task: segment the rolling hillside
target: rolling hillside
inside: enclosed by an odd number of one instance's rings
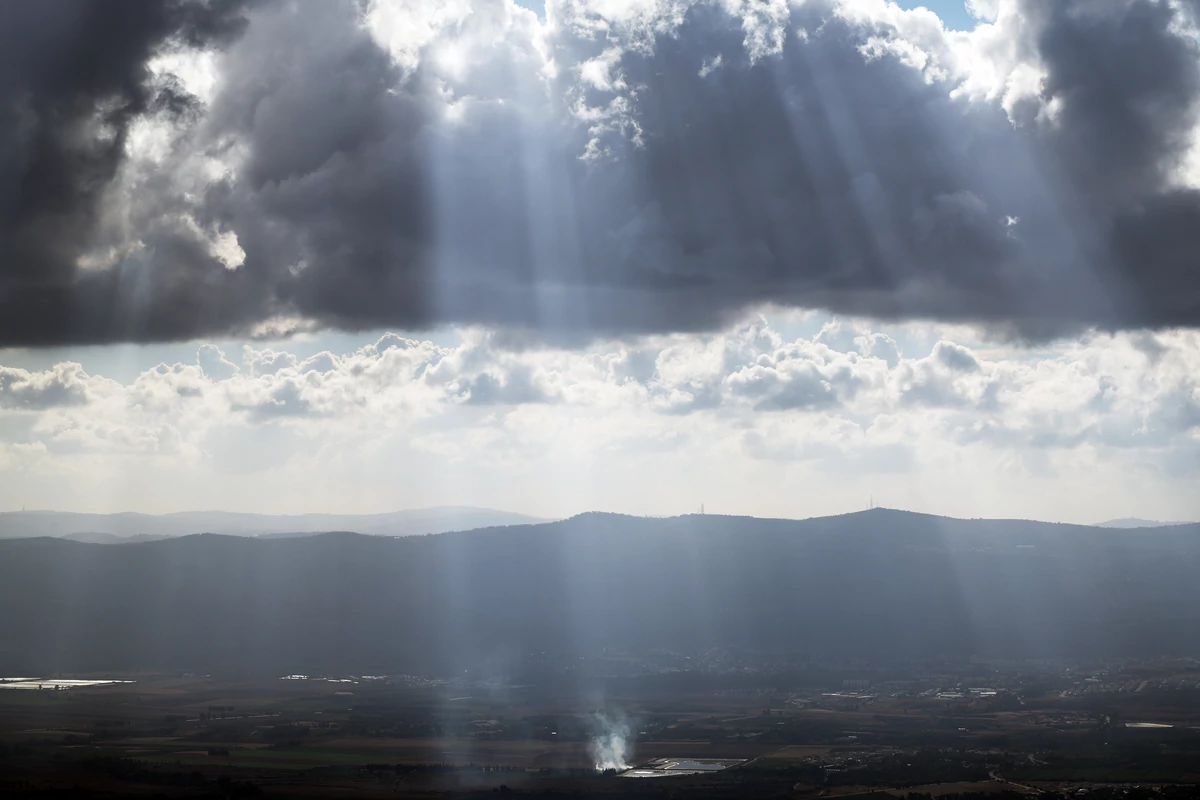
[[[531,652],[588,653],[600,648],[697,650],[718,646],[893,658],[948,654],[1038,657],[1200,652],[1200,525],[1123,530],[1017,521],[960,520],[877,510],[802,521],[706,516],[651,519],[592,513],[560,522],[397,539],[343,534],[269,540],[201,535],[113,547],[47,538],[0,541],[0,606],[21,612],[0,616],[0,669],[10,672],[95,669],[213,669],[269,671],[443,671],[481,663],[512,664]]]

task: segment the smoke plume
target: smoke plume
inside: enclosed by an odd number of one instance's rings
[[[593,724],[595,731],[590,743],[590,750],[595,767],[598,771],[613,770],[624,770],[630,767],[629,760],[632,737],[632,726],[622,713],[611,714],[600,712],[593,715]]]

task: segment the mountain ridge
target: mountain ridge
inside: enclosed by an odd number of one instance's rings
[[[1119,529],[1137,529],[1150,528],[1173,527],[1184,525],[1194,524],[1193,522],[1181,521],[1162,521],[1148,520],[1137,518],[1120,518],[1098,523],[1096,527]]]
[[[1057,658],[1200,652],[1200,524],[1158,529],[1151,533],[1049,523],[950,519],[906,512],[876,511],[798,521],[695,515],[663,519],[589,513],[561,521],[392,538],[343,532],[297,538],[250,538],[209,533],[113,546],[46,538],[0,540],[0,607],[23,609],[0,618],[0,673],[102,670],[213,670],[282,674],[316,672],[445,674],[487,663],[502,671],[538,651],[580,655],[610,648],[634,653],[662,647],[682,652],[728,647],[882,659],[905,659],[940,655]]]
[[[304,514],[278,515],[215,511],[174,512],[160,515],[125,512],[98,514],[79,512],[36,511],[0,512],[0,539],[37,537],[91,537],[95,542],[110,543],[130,542],[138,537],[170,538],[198,533],[214,532],[245,536],[316,533],[353,527],[366,535],[409,535],[512,524],[541,523],[549,520],[513,512],[464,506],[441,506],[371,514]]]

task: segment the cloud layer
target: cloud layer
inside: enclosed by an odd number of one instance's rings
[[[908,327],[887,331],[849,320],[827,322],[816,333],[789,337],[761,318],[712,334],[659,336],[573,348],[503,348],[494,334],[464,329],[454,342],[440,345],[389,334],[352,352],[311,355],[247,346],[239,354],[202,344],[195,363],[162,364],[123,384],[66,362],[41,371],[0,367],[0,470],[35,493],[119,475],[144,499],[202,504],[295,510],[297,498],[348,510],[484,501],[546,514],[570,513],[596,506],[657,513],[686,510],[706,494],[714,508],[797,514],[846,510],[844,503],[873,491],[882,502],[968,514],[981,494],[997,513],[1061,517],[1073,507],[1068,491],[1078,491],[1084,521],[1109,506],[1116,517],[1139,507],[1145,515],[1187,517],[1200,462],[1200,344],[1194,331],[1093,336],[1064,348],[1040,352],[987,348],[964,329]],[[98,496],[118,508],[125,499],[109,487]],[[371,507],[356,509],[358,493]]]
[[[445,324],[484,325],[534,333],[542,341],[579,345],[599,337],[720,329],[762,302],[883,318],[978,322],[1033,340],[1081,329],[1159,329],[1200,324],[1196,111],[1200,74],[1193,4],[1163,0],[998,0],[973,5],[983,21],[972,33],[946,31],[934,15],[875,0],[743,0],[549,1],[544,21],[508,2],[281,1],[244,7],[233,0],[130,4],[96,24],[91,4],[60,1],[4,9],[0,98],[4,151],[0,167],[0,343],[33,345],[279,333],[316,327],[425,329]],[[781,399],[751,383],[767,403],[831,402],[819,393]]]

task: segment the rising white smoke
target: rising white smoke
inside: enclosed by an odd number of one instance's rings
[[[599,771],[614,769],[623,770],[630,768],[628,761],[632,739],[632,729],[628,720],[619,712],[613,714],[599,712],[593,715],[592,722],[595,730],[590,743],[590,751],[595,767]]]

